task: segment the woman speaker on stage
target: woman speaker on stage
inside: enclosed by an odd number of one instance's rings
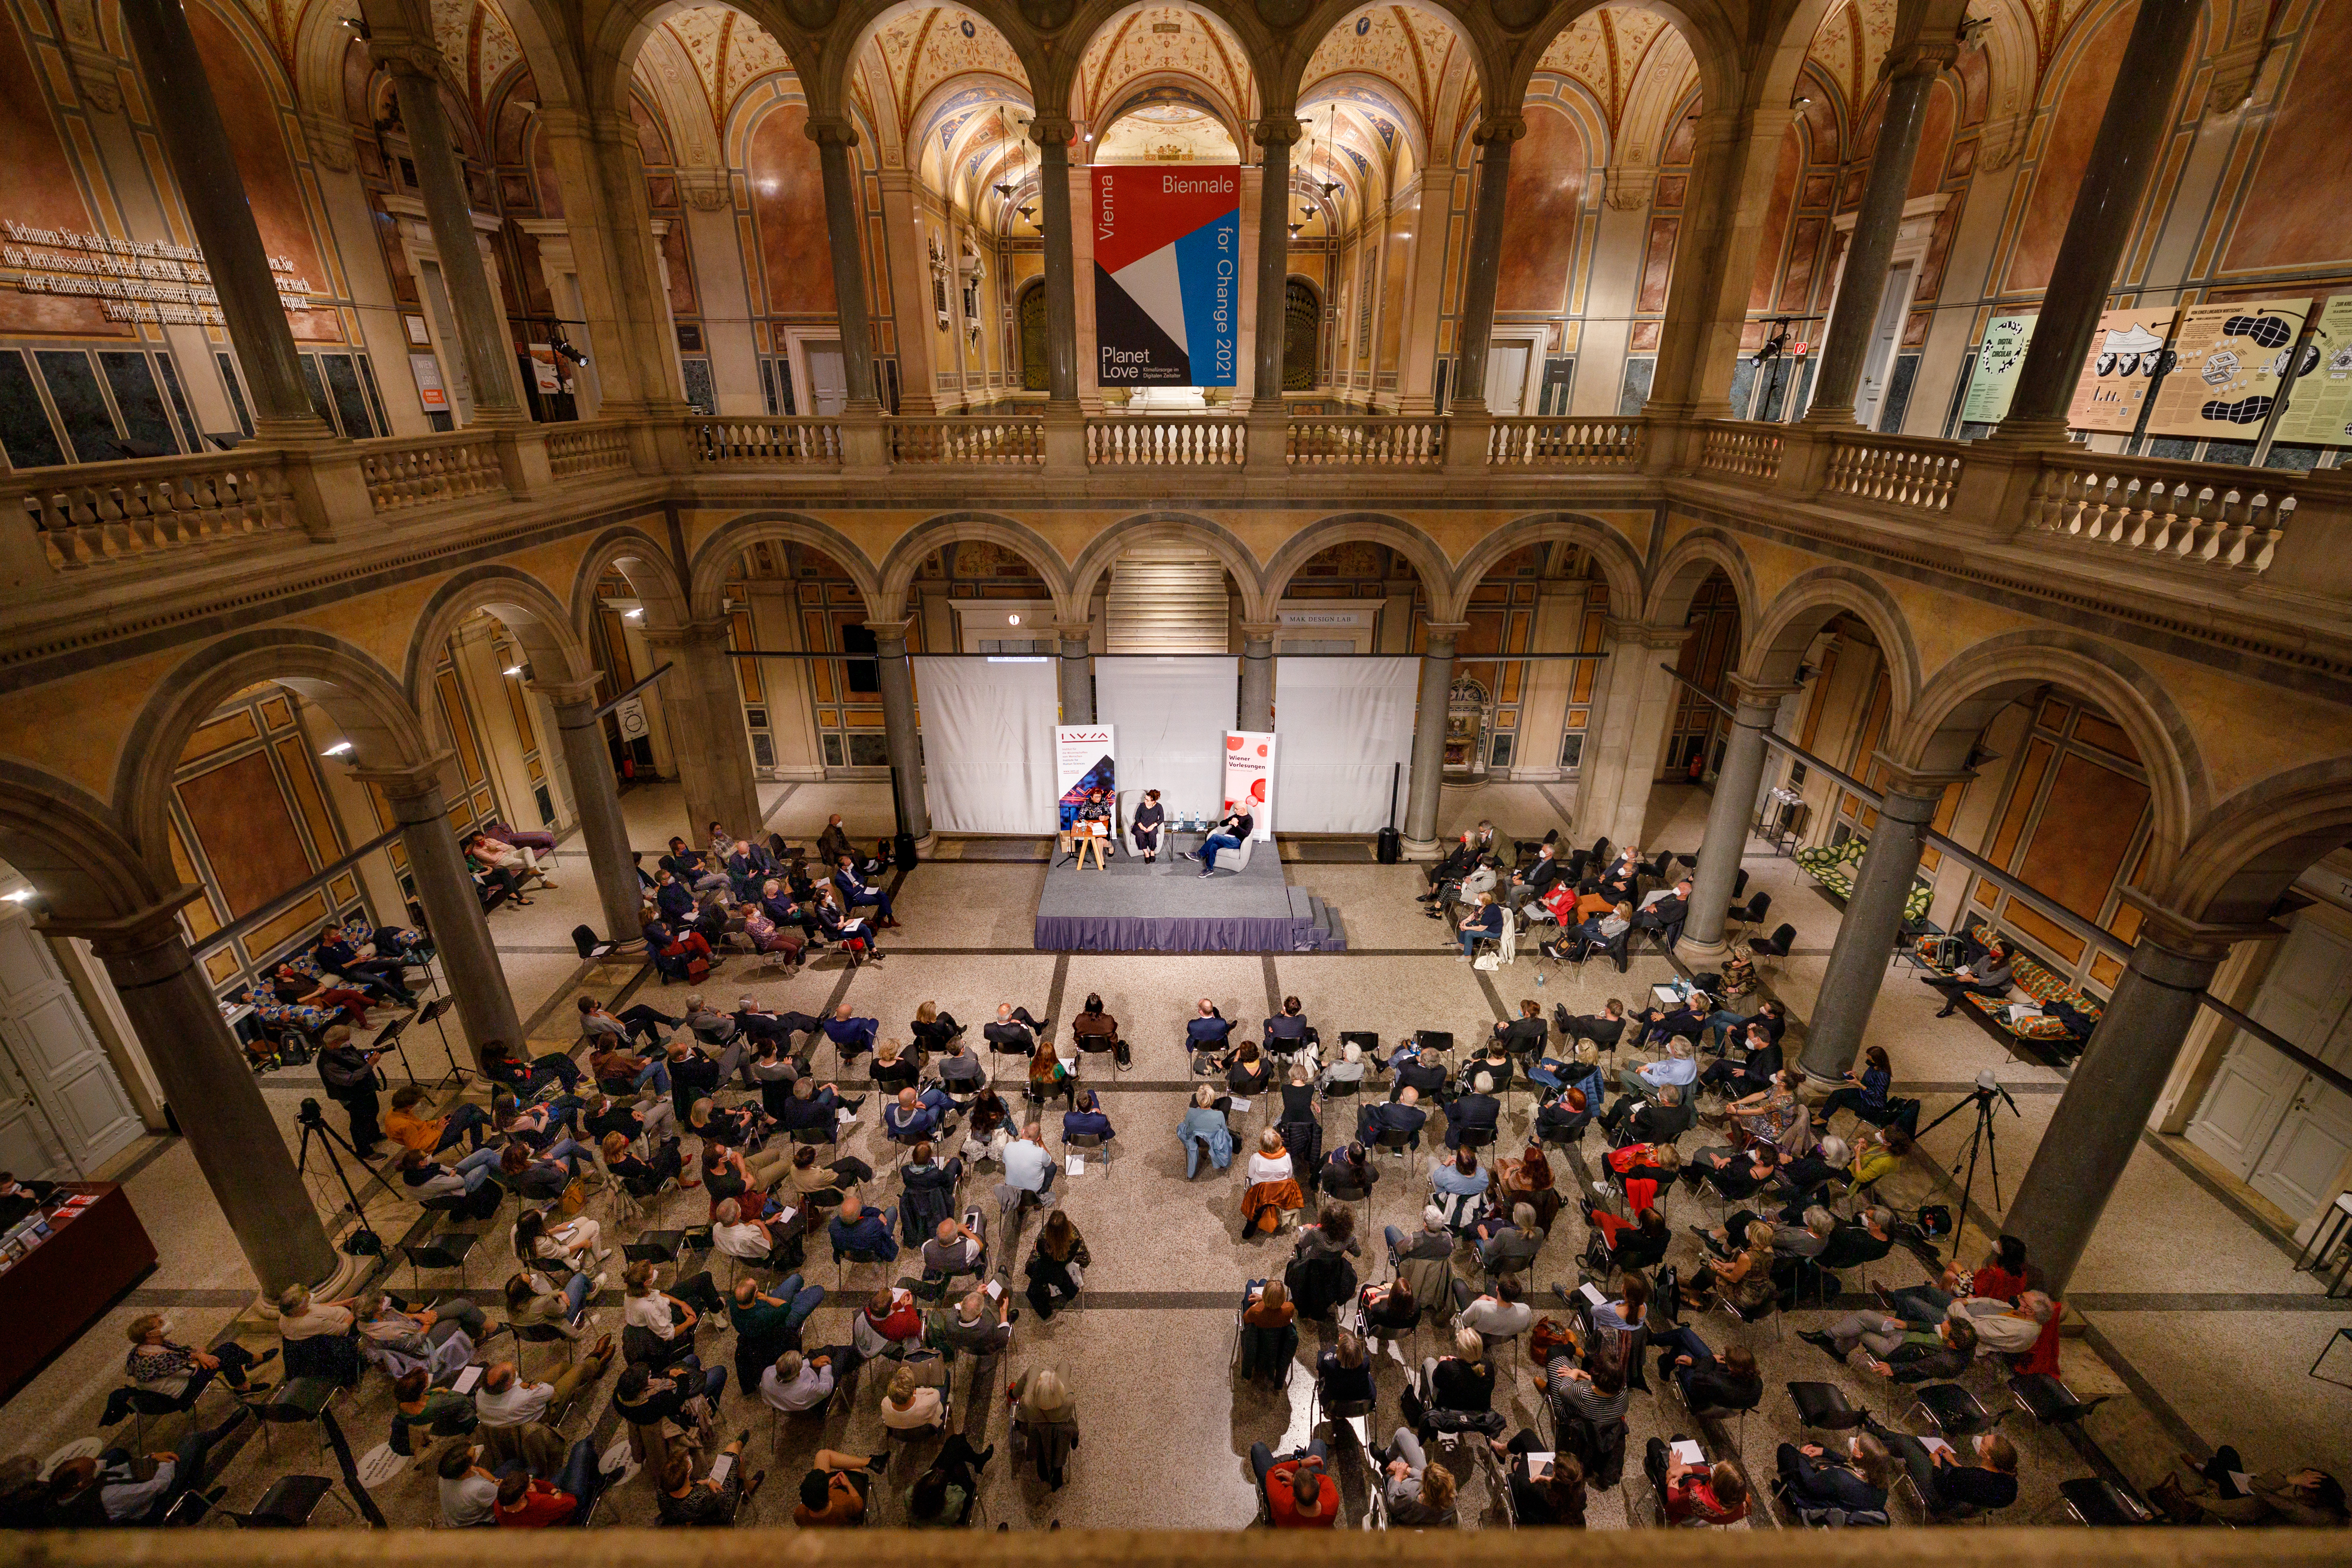
[[[1129,827],[1134,845],[1148,863],[1156,860],[1165,813],[1160,803],[1160,791],[1147,790]]]

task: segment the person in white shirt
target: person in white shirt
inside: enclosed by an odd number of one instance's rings
[[[1533,1320],[1533,1308],[1522,1300],[1523,1288],[1516,1276],[1504,1275],[1490,1292],[1474,1297],[1462,1306],[1455,1321],[1457,1327],[1475,1331],[1488,1343],[1513,1339],[1528,1329]],[[1457,1300],[1469,1292],[1466,1282],[1456,1280]]]
[[[1629,1094],[1644,1095],[1668,1084],[1687,1091],[1698,1076],[1692,1040],[1678,1036],[1667,1042],[1665,1057],[1656,1061],[1628,1066],[1619,1070],[1620,1088]]]
[[[817,1408],[830,1397],[835,1385],[831,1355],[822,1352],[807,1356],[798,1350],[786,1352],[762,1374],[758,1390],[760,1397],[773,1408],[792,1415]]]
[[[521,1377],[513,1363],[503,1362],[491,1365],[485,1373],[475,1401],[479,1419],[487,1426],[518,1426],[544,1418],[560,1424],[575,1395],[583,1389],[595,1386],[616,1354],[613,1339],[606,1334],[588,1354],[568,1365],[553,1383],[532,1383]]]
[[[1253,1185],[1266,1183],[1277,1183],[1292,1179],[1294,1175],[1293,1162],[1276,1130],[1268,1127],[1262,1132],[1258,1149],[1252,1153],[1246,1167],[1246,1184]]]
[[[451,1528],[469,1528],[491,1523],[499,1485],[493,1474],[475,1462],[481,1451],[479,1447],[456,1443],[444,1449],[438,1466],[438,1493],[445,1523]]]
[[[886,1429],[906,1431],[926,1428],[943,1428],[947,1418],[946,1406],[940,1389],[922,1381],[923,1368],[903,1363],[894,1371],[880,1407],[880,1417]],[[929,1369],[942,1370],[945,1364],[935,1360],[925,1364]]]
[[[1040,1202],[1050,1192],[1059,1166],[1043,1144],[1041,1125],[1034,1121],[1025,1125],[1019,1139],[1006,1145],[1001,1155],[1006,1179],[995,1188],[999,1204],[1007,1215],[1033,1196]]]
[[[712,1238],[717,1251],[761,1267],[767,1267],[780,1241],[768,1223],[742,1218],[741,1206],[735,1198],[724,1199],[714,1211]]]

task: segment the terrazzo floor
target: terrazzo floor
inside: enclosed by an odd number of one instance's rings
[[[1086,1528],[1242,1526],[1256,1512],[1245,1456],[1253,1441],[1292,1446],[1310,1429],[1310,1365],[1324,1331],[1309,1327],[1286,1389],[1241,1388],[1229,1369],[1241,1287],[1283,1267],[1286,1241],[1239,1239],[1239,1170],[1187,1183],[1173,1130],[1190,1089],[1180,1025],[1200,996],[1252,1021],[1294,993],[1328,1041],[1350,1028],[1394,1038],[1421,1027],[1476,1038],[1525,996],[1589,1013],[1610,994],[1635,999],[1673,972],[1663,957],[1640,955],[1622,978],[1596,963],[1580,974],[1528,959],[1488,975],[1458,963],[1414,903],[1417,869],[1292,858],[1290,879],[1341,908],[1351,942],[1346,954],[1162,957],[1035,954],[1027,946],[1043,865],[956,859],[953,843],[906,877],[886,963],[851,973],[828,957],[787,980],[734,958],[706,989],[816,1014],[843,1000],[897,1036],[925,999],[977,1026],[1001,999],[1062,1018],[1095,990],[1136,1047],[1130,1071],[1090,1076],[1120,1134],[1115,1159],[1056,1184],[1096,1258],[1082,1307],[1043,1323],[1027,1315],[979,1391],[967,1361],[957,1373],[957,1424],[1000,1448],[983,1480],[984,1523]],[[2305,1374],[2352,1310],[2291,1268],[2291,1249],[2179,1152],[2144,1139],[2074,1280],[2072,1306],[2088,1332],[2065,1342],[2064,1373],[2077,1394],[2115,1395],[2084,1422],[2084,1435],[2142,1486],[2176,1464],[2175,1452],[2231,1441],[2256,1470],[2313,1464],[2352,1474],[2352,1391]],[[121,1370],[122,1325],[144,1311],[168,1312],[175,1336],[204,1342],[250,1303],[254,1285],[182,1142],[156,1138],[129,1151],[116,1169],[163,1254],[157,1270],[7,1403],[11,1447],[38,1455],[88,1434]],[[2021,1115],[1999,1122],[2000,1196],[1979,1173],[1968,1247],[1996,1226],[2064,1084],[2059,1072],[2012,1057],[1965,1019],[1933,1017],[1938,998],[1901,969],[1887,977],[1869,1037],[1893,1053],[1900,1091],[1922,1098],[1932,1119],[1987,1067],[2015,1094]],[[1710,1343],[1746,1342],[1762,1363],[1768,1396],[1744,1430],[1699,1430],[1668,1392],[1634,1398],[1627,1481],[1591,1501],[1594,1528],[1653,1521],[1637,1458],[1647,1437],[1685,1432],[1763,1475],[1778,1442],[1798,1436],[1787,1382],[1827,1380],[1892,1424],[1905,1425],[1908,1394],[1833,1363],[1793,1335],[1828,1315],[1805,1310],[1782,1325],[1692,1319]],[[581,964],[567,933],[598,915],[584,858],[569,847],[556,856],[557,889],[490,921],[536,1049],[569,1046],[572,1000],[583,989],[672,1009],[683,996],[624,966]],[[1024,1369],[1052,1364],[1077,1393],[1083,1439],[1062,1492],[1012,1473],[1002,1387]],[[752,1464],[772,1472],[757,1521],[785,1523],[798,1479],[817,1443],[854,1452],[883,1447],[872,1383],[849,1412],[771,1437],[765,1408],[730,1386],[720,1422],[754,1430]],[[1746,864],[1799,939],[1774,986],[1801,1020],[1810,1014],[1840,914],[1784,860],[1752,843]],[[768,828],[804,844],[839,810],[856,837],[875,838],[891,819],[880,785],[762,785]],[[2056,1483],[2092,1471],[2074,1446],[2020,1417],[2004,1427],[2024,1454],[2022,1495],[2004,1523],[2063,1523]],[[1446,831],[1486,816],[1527,837],[1565,820],[1553,791],[1505,784],[1445,796]],[[804,1331],[811,1344],[845,1340],[851,1302],[899,1268],[836,1267],[821,1251],[808,1276],[835,1293]],[[1958,1196],[1947,1173],[1968,1132],[1961,1117],[1931,1132],[1892,1194],[1905,1205]],[[1413,1222],[1427,1190],[1425,1162],[1381,1181],[1370,1205],[1365,1279],[1385,1276],[1379,1227]],[[242,1440],[224,1476],[234,1506],[289,1468],[333,1472],[297,1431],[270,1457]],[[1707,805],[1699,791],[1661,787],[1644,844],[1695,848]],[[655,784],[624,796],[634,844],[654,852],[682,826],[676,791]],[[431,1477],[405,1469],[372,1494],[394,1524],[422,1525],[437,1512]],[[389,1395],[374,1376],[334,1407],[356,1453],[381,1442]],[[1541,1296],[1573,1274],[1585,1227],[1570,1206],[1533,1272]],[[1499,1526],[1488,1467],[1462,1453],[1464,1527]],[[261,1089],[292,1142],[295,1107],[318,1086],[308,1070],[270,1075]],[[1496,1397],[1516,1429],[1538,1419],[1540,1389],[1522,1360]],[[415,1211],[378,1188],[367,1197],[368,1220],[390,1239],[407,1230]],[[614,1489],[603,1518],[647,1522],[652,1493],[642,1477]],[[606,1389],[577,1405],[566,1435],[611,1436]],[[486,1240],[469,1282],[486,1301],[508,1253],[502,1234]],[[1343,1447],[1348,1524],[1362,1522],[1369,1468]],[[1405,1368],[1383,1368],[1376,1436],[1386,1441]],[[668,1199],[660,1222],[700,1222],[708,1206],[698,1191]],[[1911,1284],[1927,1271],[1900,1251],[1868,1277]],[[1981,1365],[1965,1381],[1993,1409],[2009,1403],[1993,1370]],[[884,1168],[871,1106],[848,1147]],[[428,1083],[443,1048],[430,1030],[409,1058]],[[308,1177],[327,1211],[343,1199],[324,1171]],[[1523,1094],[1506,1114],[1505,1148],[1528,1122]],[[903,1519],[904,1459],[881,1521]],[[1680,1195],[1669,1210],[1676,1228],[1705,1216]],[[598,1306],[601,1326],[618,1330],[617,1290]],[[731,1339],[721,1330],[705,1362],[731,1363]],[[968,1202],[995,1180],[992,1166],[965,1179]],[[1682,1236],[1670,1259],[1689,1272],[1696,1244]],[[148,1435],[161,1447],[182,1428],[169,1418]],[[2336,1374],[2352,1382],[2352,1351],[2337,1348]],[[530,1346],[526,1368],[542,1373],[549,1353]],[[427,1296],[457,1284],[431,1276]]]

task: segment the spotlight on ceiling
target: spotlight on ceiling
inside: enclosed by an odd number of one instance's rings
[[[321,754],[330,757],[349,753],[353,750],[353,744],[348,741],[342,741],[326,749]]]

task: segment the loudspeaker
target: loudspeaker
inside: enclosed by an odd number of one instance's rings
[[[919,864],[915,836],[903,832],[897,835],[893,842],[893,856],[897,868],[901,871],[910,871]]]
[[[1400,831],[1391,826],[1380,830],[1376,836],[1376,859],[1380,864],[1391,865],[1399,863],[1402,858],[1402,838]]]

